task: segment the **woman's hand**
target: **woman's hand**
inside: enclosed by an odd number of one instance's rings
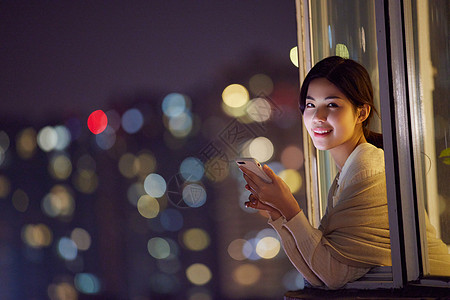
[[[244,167],[240,167],[244,174],[244,178],[248,184],[248,188],[261,203],[272,207],[279,211],[287,220],[289,220],[300,212],[301,210],[298,204],[286,183],[278,176],[265,164],[263,167],[264,172],[272,179],[272,183],[267,183],[254,173]]]
[[[251,194],[249,196],[249,201],[244,203],[247,208],[248,207],[259,210],[263,210],[267,212],[272,220],[276,220],[280,218],[282,215],[278,210],[269,205],[262,203],[255,195]],[[248,185],[246,185],[247,189]]]

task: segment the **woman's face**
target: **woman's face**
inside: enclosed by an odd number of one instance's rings
[[[333,84],[325,78],[318,78],[310,82],[307,95],[305,109],[303,115],[304,123],[311,137],[316,148],[320,150],[347,149],[352,146],[354,142],[358,140],[362,132],[362,127],[361,123],[357,117],[357,112],[348,98]]]

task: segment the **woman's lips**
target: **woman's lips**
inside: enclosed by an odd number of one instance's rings
[[[332,129],[325,129],[321,128],[317,128],[312,130],[314,134],[315,137],[322,137],[326,136],[332,132]]]

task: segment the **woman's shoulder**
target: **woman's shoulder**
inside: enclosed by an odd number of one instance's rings
[[[354,157],[356,161],[374,161],[378,162],[382,161],[384,166],[384,153],[383,149],[377,147],[369,143],[362,143],[356,147],[354,151],[356,155]]]
[[[371,176],[381,173],[385,171],[384,152],[382,149],[376,147],[369,143],[365,143],[358,145],[349,157],[346,162],[342,170],[340,178],[341,176],[348,184],[357,182],[365,179]]]

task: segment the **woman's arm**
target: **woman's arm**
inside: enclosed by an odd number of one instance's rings
[[[280,218],[274,221],[269,220],[268,222],[277,233],[280,237],[282,244],[284,250],[289,259],[294,266],[312,286],[319,287],[325,285],[315,274],[310,268],[305,261],[299,251],[297,247],[294,239],[290,232],[283,226],[284,218]]]
[[[294,266],[303,276],[311,285],[318,287],[324,285],[309,267],[304,260],[297,247],[294,239],[290,232],[283,226],[285,219],[277,210],[272,207],[262,203],[252,194],[249,197],[250,202],[246,202],[246,206],[249,207],[260,210],[265,210],[269,215],[269,219],[268,224],[272,226],[274,230],[278,233],[284,250],[291,262]]]
[[[324,245],[323,240],[325,240],[321,231],[312,227],[304,214],[301,212],[283,225],[291,235],[295,241],[295,244],[307,265],[326,286],[332,289],[340,288],[347,283],[358,279],[370,270],[370,268],[363,268],[353,267],[343,263],[334,258],[328,248]]]
[[[321,231],[312,227],[301,210],[289,189],[282,179],[277,176],[270,168],[264,165],[264,169],[273,182],[268,184],[264,182],[252,172],[244,169],[244,178],[248,184],[248,188],[254,195],[262,205],[266,205],[278,211],[284,216],[285,222],[277,231],[282,239],[284,248],[291,261],[300,272],[305,275],[308,268],[313,274],[321,280],[307,279],[312,284],[321,285],[320,281],[330,288],[338,288],[342,286],[346,283],[357,279],[365,274],[370,268],[356,268],[342,263],[334,258],[322,241],[324,238]],[[280,228],[285,226],[286,232]],[[252,208],[261,209],[258,206]]]

